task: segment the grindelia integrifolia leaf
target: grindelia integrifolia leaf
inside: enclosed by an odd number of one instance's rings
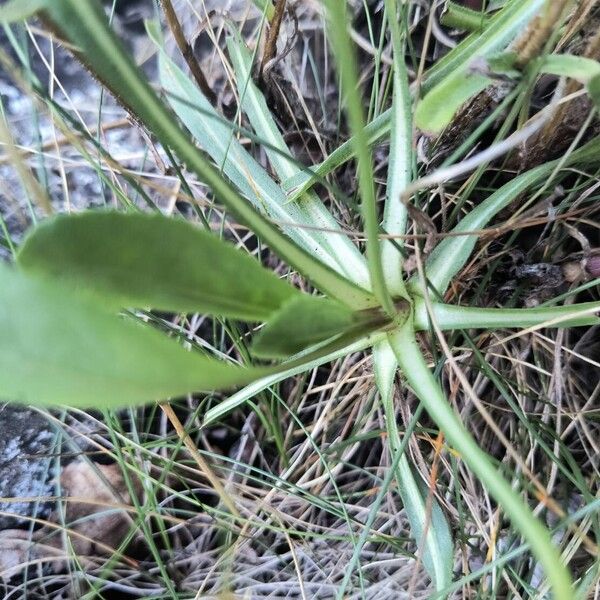
[[[66,279],[78,286],[99,293],[113,307],[144,307],[172,311],[211,313],[246,320],[265,320],[286,301],[300,296],[300,292],[260,266],[258,262],[217,237],[182,220],[155,214],[104,212],[87,212],[76,216],[59,216],[45,222],[28,237],[18,256],[19,266],[31,273]]]
[[[195,391],[228,388],[248,382],[268,373],[267,369],[245,368],[203,356],[196,351],[187,351],[175,341],[150,328],[110,313],[97,301],[81,297],[62,282],[53,282],[31,277],[0,264],[0,395],[1,399],[40,405],[59,405],[102,408],[132,405],[166,399]]]
[[[285,303],[279,311],[275,313],[258,335],[252,347],[252,351],[256,356],[268,358],[281,358],[292,355],[308,347],[330,339],[341,334],[365,327],[365,332],[371,322],[374,326],[377,319],[368,313],[356,313],[338,302],[324,298],[317,298],[309,296],[300,296]],[[378,319],[383,323],[383,316]]]

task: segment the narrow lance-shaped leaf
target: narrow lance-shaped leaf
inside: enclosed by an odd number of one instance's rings
[[[412,179],[413,158],[412,143],[412,100],[409,88],[404,48],[399,25],[398,4],[397,0],[385,0],[386,15],[391,33],[393,50],[393,75],[392,116],[386,192],[383,221],[383,229],[390,235],[402,235],[406,233],[407,211],[401,199],[401,195]],[[391,240],[383,240],[381,249],[383,270],[390,293],[407,297],[402,270],[402,255],[396,245],[404,245],[400,237],[393,244]]]
[[[532,308],[498,308],[466,306],[459,306],[433,302],[432,308],[437,324],[441,330],[468,329],[492,329],[499,328],[532,327],[545,324],[556,327],[590,326],[600,324],[600,318],[594,314],[600,312],[600,302],[591,302],[562,306],[551,306]],[[429,318],[424,300],[417,298],[414,309],[414,322],[416,330],[426,330],[430,329]]]
[[[83,407],[106,408],[158,401],[196,391],[228,388],[246,383],[273,371],[265,368],[244,368],[187,351],[175,341],[150,328],[115,315],[87,296],[81,297],[64,284],[31,277],[0,264],[0,397],[14,401],[42,405],[61,405]]]
[[[422,548],[422,557],[423,563],[437,590],[442,590],[451,582],[454,550],[449,526],[436,498],[430,500],[431,511],[427,510],[427,488],[416,477],[404,452],[398,462],[396,477],[399,491],[411,528],[411,534],[416,544]],[[375,379],[384,409],[389,445],[393,455],[398,452],[402,442],[396,421],[396,407],[394,403],[394,380],[398,367],[396,356],[387,339],[373,347]]]
[[[407,322],[397,333],[388,336],[389,340],[406,380],[420,399],[431,417],[444,433],[448,441],[460,454],[462,459],[477,476],[530,545],[535,556],[544,568],[556,600],[571,600],[574,592],[569,572],[563,563],[559,552],[545,527],[538,521],[529,508],[506,480],[502,476],[459,419],[427,365],[416,341],[411,323]]]
[[[218,404],[208,410],[204,417],[203,425],[207,426],[217,421],[229,413],[253,398],[262,391],[286,379],[328,363],[353,353],[363,351],[385,339],[386,333],[382,331],[375,331],[327,353],[320,354],[316,357],[310,357],[310,350],[300,353],[293,359],[279,364],[280,370],[256,380]]]
[[[172,148],[178,155],[212,190],[216,197],[220,200],[287,262],[304,273],[320,290],[356,309],[368,308],[376,304],[372,294],[348,281],[298,246],[255,210],[206,159],[189,138],[174,121],[172,115],[160,101],[111,30],[99,4],[91,0],[54,0],[41,15],[50,26],[57,30],[75,47],[78,54],[94,72],[132,113],[154,133],[162,143]]]
[[[48,220],[34,230],[22,247],[18,256],[20,266],[30,272],[70,280],[72,284],[96,291],[116,307],[148,307],[162,310],[209,313],[246,320],[265,320],[287,300],[299,296],[300,292],[259,265],[257,261],[210,233],[200,229],[185,221],[156,214],[104,212],[87,212],[76,216],[63,215]]]
[[[241,104],[253,128],[265,142],[265,151],[274,170],[282,182],[299,173],[304,173],[292,158],[291,152],[276,124],[265,98],[251,78],[252,55],[237,32],[234,37],[228,38],[227,45],[233,66]],[[345,276],[359,285],[368,288],[370,284],[365,259],[357,248],[347,236],[327,231],[340,229],[340,225],[315,192],[309,189],[305,194],[295,197],[293,201],[285,200],[286,208],[295,207],[315,229],[306,231],[324,250],[332,260],[332,266]]]
[[[252,347],[253,352],[258,356],[279,358],[293,355],[311,346],[349,332],[362,330],[366,333],[385,323],[385,318],[380,314],[367,314],[354,312],[337,302],[324,298],[317,298],[309,296],[299,296],[284,304],[280,310],[274,314],[258,335]]]

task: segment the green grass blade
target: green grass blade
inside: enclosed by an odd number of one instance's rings
[[[187,351],[175,341],[150,328],[110,313],[99,301],[79,296],[63,284],[29,277],[6,266],[0,266],[0,329],[0,396],[18,402],[42,405],[99,408],[119,407],[162,400],[196,391],[228,388],[249,382],[270,372],[267,368],[244,368]]]
[[[185,221],[154,214],[103,212],[87,212],[80,215],[62,215],[48,220],[34,230],[21,248],[18,257],[20,266],[30,272],[55,279],[65,279],[76,286],[92,290],[116,307],[148,307],[165,311],[210,313],[245,320],[266,320],[287,301],[301,296],[300,292],[261,266],[252,258],[204,230],[198,228]]]
[[[436,320],[441,330],[464,329],[486,329],[543,326],[570,327],[600,324],[600,318],[592,313],[600,311],[600,302],[589,302],[584,303],[555,307],[519,308],[510,309],[500,308],[483,308],[468,306],[459,306],[437,303],[432,304]],[[414,310],[414,321],[415,329],[419,331],[430,329],[426,305],[423,300],[416,300]]]
[[[416,543],[422,550],[422,561],[437,590],[445,589],[452,581],[453,558],[454,554],[453,545],[450,529],[439,504],[434,497],[431,501],[431,511],[428,515],[427,498],[428,490],[416,477],[405,454],[403,452],[397,463],[396,478],[400,495],[411,526],[411,534]],[[400,436],[396,420],[397,411],[394,402],[394,378],[398,368],[398,361],[387,339],[374,346],[373,353],[375,379],[383,405],[390,449],[395,463],[397,454],[404,445]]]
[[[291,152],[277,126],[262,93],[251,79],[252,54],[237,34],[227,40],[229,55],[234,68],[241,105],[255,131],[266,141],[265,150],[273,169],[282,182],[298,174],[303,172],[292,158]],[[334,233],[327,233],[326,229],[337,230],[340,226],[315,192],[310,190],[290,203],[286,198],[286,208],[295,205],[307,223],[325,231],[307,231],[317,244],[325,250],[332,261],[332,266],[346,277],[362,287],[370,287],[368,271],[364,257],[348,237]]]
[[[394,313],[394,306],[385,281],[381,259],[381,247],[379,241],[379,220],[375,195],[374,178],[371,153],[364,127],[364,119],[355,51],[348,30],[348,23],[346,11],[346,3],[338,0],[325,0],[329,37],[333,53],[336,58],[347,115],[354,142],[357,159],[357,174],[361,199],[362,216],[367,237],[367,258],[372,288],[379,302],[390,315]]]
[[[449,442],[461,455],[462,459],[479,478],[531,547],[533,553],[543,567],[550,583],[556,600],[570,600],[573,596],[573,588],[571,578],[548,531],[535,517],[521,498],[504,479],[485,452],[483,452],[462,423],[444,395],[443,391],[428,367],[416,341],[412,325],[409,321],[395,334],[389,336],[390,342],[405,378],[420,399],[431,417],[444,433]]]
[[[163,144],[172,148],[183,162],[200,177],[203,182],[211,188],[216,197],[268,244],[282,258],[312,281],[317,288],[356,309],[368,308],[377,304],[372,295],[341,276],[298,246],[255,210],[207,160],[190,139],[174,121],[172,114],[162,104],[111,30],[99,4],[91,0],[55,0],[42,14],[43,18],[77,48],[78,54],[95,74],[139,120],[153,132]]]

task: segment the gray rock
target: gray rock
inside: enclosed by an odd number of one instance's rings
[[[50,502],[43,499],[54,495],[53,473],[56,433],[47,420],[40,414],[24,407],[5,405],[0,405],[0,512],[0,530],[22,526],[28,523],[27,517],[46,518],[53,507]],[[11,498],[42,498],[38,501],[3,500]]]

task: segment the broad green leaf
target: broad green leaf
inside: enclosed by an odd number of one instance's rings
[[[340,303],[324,298],[316,298],[309,296],[299,296],[284,304],[278,312],[274,314],[258,335],[252,347],[253,353],[262,357],[288,357],[306,348],[332,338],[350,330],[367,324],[368,320],[362,315],[355,313]]]
[[[228,52],[235,72],[235,77],[241,104],[255,131],[265,143],[265,151],[274,170],[280,180],[284,181],[302,172],[292,158],[291,152],[278,128],[262,93],[252,80],[251,72],[252,62],[252,55],[239,35],[227,39]],[[357,248],[347,236],[326,231],[341,229],[339,224],[314,191],[310,190],[291,201],[285,199],[286,210],[290,210],[293,204],[306,222],[312,224],[314,230],[307,230],[306,234],[312,237],[315,243],[327,253],[333,268],[362,287],[368,288],[370,284],[365,259]],[[293,212],[289,217],[290,220],[294,218]]]
[[[171,218],[158,214],[103,212],[88,212],[78,215],[62,215],[48,220],[34,230],[18,253],[20,267],[37,274],[70,280],[73,284],[94,290],[117,307],[148,307],[160,310],[209,313],[245,320],[265,320],[286,301],[300,295],[298,291],[261,266],[254,260],[229,244],[181,219]]]
[[[430,499],[431,511],[427,506],[429,491],[413,472],[405,453],[403,453],[398,462],[396,477],[399,492],[410,524],[412,538],[423,551],[421,556],[425,567],[433,582],[436,590],[441,590],[451,584],[454,552],[452,538],[449,526],[441,508],[435,498]],[[373,347],[373,354],[375,379],[384,410],[390,450],[395,455],[403,445],[396,421],[397,409],[394,403],[394,378],[398,368],[398,362],[389,341],[385,340]]]
[[[97,302],[81,297],[64,284],[31,277],[0,264],[0,396],[5,400],[41,405],[106,408],[158,401],[196,391],[230,388],[268,374],[268,369],[244,368],[187,351],[175,341],[148,327],[112,314]]]
[[[0,22],[6,23],[10,23],[27,19],[50,4],[53,0],[11,0],[0,7]]]
[[[111,29],[100,5],[92,0],[54,0],[41,15],[45,22],[60,33],[75,49],[76,54],[82,58],[90,69],[137,119],[152,131],[163,144],[171,148],[178,156],[211,190],[216,197],[286,262],[303,273],[319,290],[358,310],[375,306],[376,301],[372,294],[347,280],[295,243],[256,210],[252,206],[211,163],[179,126],[171,113],[159,99]]]
[[[521,497],[504,478],[489,456],[482,450],[466,428],[445,396],[444,392],[428,367],[416,340],[412,323],[408,320],[397,332],[388,336],[389,341],[407,382],[422,402],[430,416],[444,433],[448,441],[460,455],[465,464],[474,472],[524,538],[529,543],[534,555],[544,569],[556,600],[572,600],[574,592],[571,577],[562,560],[559,550],[553,542],[549,532],[533,514],[531,510]]]

